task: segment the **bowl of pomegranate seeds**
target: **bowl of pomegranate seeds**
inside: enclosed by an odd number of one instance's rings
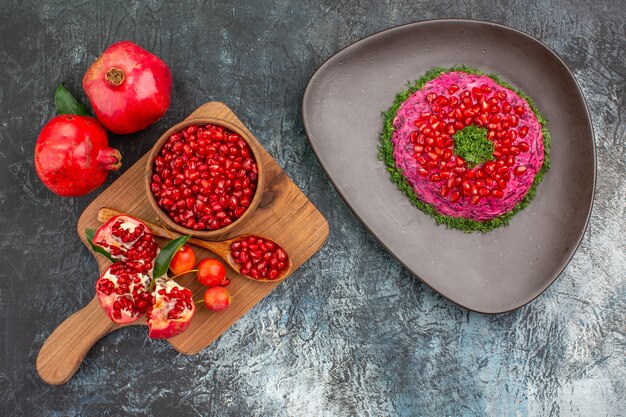
[[[146,182],[150,203],[165,225],[183,234],[192,234],[201,238],[210,239],[227,232],[243,222],[256,208],[260,200],[264,181],[258,146],[247,133],[227,121],[210,117],[202,117],[184,121],[172,127],[160,137],[150,154],[147,164]]]

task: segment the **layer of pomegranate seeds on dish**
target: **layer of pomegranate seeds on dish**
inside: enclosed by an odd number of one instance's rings
[[[396,168],[408,183],[417,200],[417,206],[432,214],[432,207],[438,222],[469,231],[476,230],[486,231],[504,224],[512,214],[522,208],[534,194],[534,190],[548,166],[549,138],[543,125],[545,121],[535,111],[531,103],[496,78],[475,71],[451,70],[439,70],[438,74],[413,91],[406,99],[385,115],[391,119],[390,137],[383,136],[381,155],[390,166],[389,156],[393,156],[391,171]],[[387,147],[389,155],[385,155],[385,140],[390,140],[392,147]],[[492,222],[499,218],[504,221]]]
[[[158,204],[175,223],[193,230],[216,230],[230,225],[244,214],[250,205],[255,193],[258,177],[258,167],[252,151],[246,142],[240,135],[221,126],[210,124],[189,126],[172,134],[164,144],[154,161],[151,190]]]

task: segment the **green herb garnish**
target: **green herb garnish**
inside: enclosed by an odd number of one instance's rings
[[[487,137],[487,129],[474,125],[470,125],[455,133],[453,136],[455,147],[455,153],[460,156],[465,160],[469,167],[473,167],[493,159],[492,154],[494,150],[494,145]]]

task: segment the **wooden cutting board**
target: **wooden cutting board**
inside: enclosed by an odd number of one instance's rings
[[[262,235],[274,240],[286,249],[292,261],[294,271],[322,247],[329,234],[328,224],[323,216],[262,147],[251,133],[252,140],[257,142],[265,172],[265,186],[260,204],[251,216],[242,225],[215,239],[220,240],[248,233]],[[102,310],[96,297],[88,305],[71,316],[57,327],[48,338],[42,347],[37,358],[36,367],[42,379],[51,384],[64,384],[76,372],[89,349],[103,336],[124,326],[111,322]],[[264,283],[256,282],[239,275],[227,265],[227,276],[231,281],[228,288],[233,298],[230,308],[224,312],[214,313],[199,305],[188,329],[183,333],[167,340],[177,351],[187,355],[192,355],[203,350],[259,301],[273,290],[280,283]],[[148,200],[145,182],[145,171],[148,155],[146,154],[95,199],[83,212],[78,222],[78,234],[86,245],[85,230],[89,228],[97,229],[101,225],[97,219],[98,210],[103,207],[109,207],[156,224],[158,219]],[[245,132],[249,132],[245,126],[225,104],[217,102],[211,102],[202,106],[190,115],[188,119],[205,116],[212,116],[230,121]],[[204,288],[195,279],[194,273],[176,280],[194,292],[194,299],[201,299]],[[104,257],[95,254],[100,272],[94,271],[93,276],[86,278],[94,283],[102,272],[109,266],[110,262]],[[202,248],[193,247],[197,259],[217,256]],[[145,319],[129,324],[145,326]]]

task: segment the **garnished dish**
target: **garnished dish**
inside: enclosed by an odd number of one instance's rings
[[[530,203],[543,176],[549,168],[550,140],[546,119],[540,114],[530,98],[495,75],[489,75],[470,67],[461,66],[449,68],[435,68],[397,95],[391,108],[383,114],[384,122],[379,155],[386,165],[392,179],[416,207],[433,217],[437,222],[467,232],[485,232],[507,224],[514,215]]]
[[[251,204],[257,187],[258,175],[258,166],[251,148],[240,135],[221,126],[212,124],[190,125],[170,135],[154,159],[150,188],[158,206],[178,225],[197,231],[217,230],[228,226],[241,217]]]

